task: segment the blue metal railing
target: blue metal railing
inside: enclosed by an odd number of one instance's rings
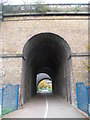
[[[86,86],[88,99],[88,113],[90,117],[90,86]]]
[[[85,112],[90,116],[90,87],[88,86],[86,86],[84,82],[77,82],[76,85],[77,98],[77,102],[78,108]]]
[[[0,101],[1,99],[0,103],[2,103],[0,105],[1,109],[0,107],[1,114],[0,115],[3,115],[10,112],[18,109],[18,99],[19,89],[19,85],[18,84],[16,85],[7,84],[4,88],[0,89]]]

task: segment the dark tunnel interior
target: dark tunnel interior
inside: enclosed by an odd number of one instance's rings
[[[22,91],[24,103],[26,103],[32,97],[36,94],[36,78],[37,74],[41,73],[45,73],[49,75],[52,80],[52,85],[53,93],[58,95],[64,98],[68,101],[71,99],[71,88],[70,83],[71,75],[70,69],[71,71],[71,54],[69,46],[67,42],[61,37],[55,34],[51,33],[41,33],[39,34],[38,34],[29,39],[25,45],[23,51],[23,59],[22,76]]]

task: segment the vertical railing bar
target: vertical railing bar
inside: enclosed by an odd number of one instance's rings
[[[78,94],[78,83],[76,83],[76,87],[77,99],[77,103],[79,109],[79,105]]]
[[[17,84],[17,100],[16,105],[16,109],[18,109],[18,102],[19,90],[19,84]]]
[[[1,105],[1,112],[3,116],[3,98],[4,94],[3,96],[4,90],[4,88],[2,88],[2,94]]]
[[[87,95],[87,101],[88,99],[87,106],[87,112],[90,117],[89,108],[89,92],[88,94],[89,90],[88,92],[89,87],[87,86],[86,85]]]

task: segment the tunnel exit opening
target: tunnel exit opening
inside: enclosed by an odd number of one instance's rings
[[[42,80],[38,83],[37,88],[37,94],[39,93],[43,94],[41,93],[49,93],[47,94],[52,93],[52,81],[48,80],[49,79],[45,79],[43,80]]]
[[[48,74],[44,73],[41,73],[37,74],[36,80],[37,94],[40,93],[52,93],[52,80],[50,76]]]
[[[31,99],[31,97],[35,96],[37,93],[37,85],[36,87],[37,82],[36,78],[38,74],[43,73],[47,74],[50,78],[52,81],[52,85],[53,93],[60,96],[70,102],[71,100],[72,102],[71,86],[72,72],[71,67],[72,69],[71,62],[71,53],[70,48],[67,42],[61,37],[55,34],[51,33],[41,33],[39,34],[38,34],[29,39],[25,45],[23,51],[22,77],[22,98],[24,103],[25,103]]]

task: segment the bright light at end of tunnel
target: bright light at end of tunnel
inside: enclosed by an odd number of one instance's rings
[[[45,80],[45,79],[41,81],[37,86],[37,93],[52,93],[52,81],[48,80]]]

